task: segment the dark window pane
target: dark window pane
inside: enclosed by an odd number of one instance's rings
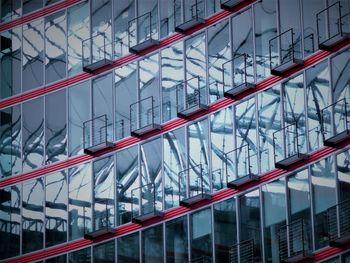
[[[43,178],[41,178],[36,180],[24,183],[23,186],[23,194],[22,205],[23,209],[22,214],[22,252],[27,253],[35,251],[43,248],[44,226],[44,187]]]
[[[145,263],[162,263],[163,261],[163,226],[162,224],[155,227],[150,228],[142,232],[142,262]]]
[[[0,100],[17,94],[21,92],[21,54],[21,42],[22,28],[18,27],[11,30],[0,33],[0,91]]]
[[[216,262],[229,262],[230,257],[229,256],[229,251],[232,245],[236,243],[237,241],[236,215],[236,210],[235,199],[231,197],[231,199],[224,201],[214,205],[214,218],[215,240],[215,254]]]
[[[93,262],[96,263],[111,263],[115,262],[115,244],[114,240],[94,247],[93,248],[93,258],[94,256]]]
[[[191,239],[191,255],[192,259],[194,259],[205,256],[205,257],[212,258],[212,226],[211,209],[207,209],[200,211],[190,215]]]
[[[52,163],[58,161],[64,160],[67,156],[67,119],[66,94],[66,90],[62,90],[55,93],[50,94],[45,97],[45,115],[46,121],[45,126],[46,163]]]
[[[23,111],[23,158],[22,156],[23,170],[25,172],[40,167],[44,164],[44,129],[43,98],[41,97],[24,103],[22,107]]]
[[[0,174],[0,178],[2,178],[17,174],[17,173],[21,172],[22,165],[21,154],[21,105],[17,105],[10,108],[0,110]]]
[[[349,150],[344,152],[337,155],[337,170],[339,183],[340,199],[339,201],[341,202],[346,200],[350,200],[350,154]]]
[[[21,1],[15,0],[4,0],[0,1],[0,8],[1,12],[0,19],[1,22],[6,22],[16,18],[20,16],[21,14]]]
[[[91,225],[91,202],[92,186],[91,165],[88,163],[72,168],[70,168],[68,174],[69,172],[69,240],[73,240],[82,237],[86,232],[90,232],[92,228]]]
[[[23,0],[23,14],[26,14],[37,10],[43,7],[43,0]]]
[[[117,261],[120,263],[138,263],[140,262],[139,257],[139,233],[133,233],[135,234],[128,235],[117,239],[117,246],[118,250]]]
[[[188,259],[188,240],[187,235],[188,231],[187,220],[187,216],[186,216],[170,221],[166,223],[166,262],[169,263],[186,262]]]
[[[45,208],[46,218],[46,247],[47,247],[62,243],[67,241],[67,199],[68,191],[66,171],[62,171],[46,176],[46,204]]]
[[[87,248],[83,249],[69,253],[68,262],[71,263],[90,263],[91,261],[91,248]]]
[[[62,255],[57,257],[56,257],[45,260],[45,263],[66,263],[67,261],[67,255]]]
[[[20,209],[21,205],[20,203],[21,197],[20,188],[16,186],[12,186],[4,189],[0,189],[0,238],[1,242],[0,247],[0,260],[3,259],[19,255],[20,251],[20,227],[21,213]]]

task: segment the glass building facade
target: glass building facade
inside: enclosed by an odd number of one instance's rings
[[[283,262],[350,262],[350,4],[348,0],[129,0],[0,0],[0,262],[53,262],[183,263]]]

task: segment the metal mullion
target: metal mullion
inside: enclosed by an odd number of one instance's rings
[[[290,225],[292,221],[290,217],[291,215],[289,208],[290,198],[288,188],[288,176],[285,176],[285,187],[284,185],[285,193],[285,206],[286,224],[286,228],[287,246],[287,250],[288,256],[291,255],[291,248],[290,239],[290,235],[289,230],[290,232],[291,225]]]
[[[234,196],[235,208],[236,212],[235,210],[236,220],[236,244],[239,244],[241,239],[240,222],[240,213],[239,198],[242,196],[236,196],[235,198]],[[238,257],[238,263],[240,263],[240,257]],[[238,256],[239,254],[239,246],[238,248]]]
[[[261,245],[260,250],[261,248],[261,260],[262,262],[266,262],[265,257],[265,244],[264,239],[265,241],[264,234],[264,225],[265,221],[264,216],[264,210],[263,195],[262,186],[258,186],[260,187],[257,189],[259,192],[259,201],[260,219],[261,219],[260,222],[261,240],[260,238]]]
[[[312,238],[312,242],[311,247],[312,245],[312,250],[315,251],[316,249],[315,228],[315,224],[314,201],[313,187],[312,182],[311,168],[310,164],[306,169],[307,169],[308,175],[309,192],[310,196],[310,207],[311,225],[311,229],[312,233],[311,234]]]
[[[212,263],[216,263],[216,259],[215,240],[215,223],[214,210],[214,206],[212,203],[207,209],[209,208],[211,211],[211,228],[212,234],[211,232],[212,246]]]

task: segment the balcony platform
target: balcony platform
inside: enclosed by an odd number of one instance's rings
[[[323,144],[325,145],[323,146],[334,147],[341,142],[345,140],[350,138],[350,130],[346,130],[334,136],[329,138],[329,139],[324,140]]]
[[[102,59],[102,60],[89,64],[83,67],[83,71],[89,73],[90,73],[104,66],[113,64],[113,61],[108,59]]]
[[[248,174],[248,175],[241,177],[237,178],[237,179],[227,183],[227,187],[229,188],[236,189],[245,184],[249,183],[253,181],[258,181],[260,177],[254,174]]]
[[[155,211],[145,214],[133,217],[132,220],[133,223],[141,224],[146,221],[155,218],[162,218],[163,216],[163,212],[159,211]]]
[[[224,96],[232,99],[239,94],[247,90],[250,90],[255,89],[256,85],[251,83],[246,82],[229,90],[224,92]]]
[[[272,69],[271,70],[271,74],[274,75],[279,76],[283,76],[283,74],[292,68],[299,65],[304,65],[303,60],[297,59],[293,59],[276,67]]]
[[[220,5],[221,9],[228,11],[232,11],[233,8],[241,3],[245,1],[246,0],[228,0],[224,2]]]
[[[331,240],[329,241],[329,245],[332,247],[338,247],[338,248],[347,243],[350,242],[350,233],[347,233],[341,237],[337,238],[338,239]]]
[[[112,228],[103,228],[89,233],[84,234],[84,238],[89,240],[93,240],[101,236],[109,234],[107,235],[113,235],[115,232],[116,231]]]
[[[286,169],[291,165],[303,160],[308,160],[309,156],[307,154],[297,153],[287,158],[275,163],[275,167],[281,169]]]
[[[160,130],[161,128],[162,127],[158,124],[151,124],[147,125],[141,128],[135,130],[131,132],[131,136],[135,137],[139,137],[145,134],[156,130]]]
[[[286,262],[290,263],[299,262],[303,262],[313,258],[313,253],[308,251],[301,251],[301,252],[295,255],[281,260],[281,262]]]
[[[184,33],[188,30],[194,27],[205,23],[205,20],[202,18],[194,18],[186,22],[175,27],[175,31],[180,33]]]
[[[112,148],[114,147],[114,143],[108,141],[97,145],[94,145],[90,147],[84,149],[84,153],[87,154],[93,154],[104,149],[108,148]]]
[[[208,106],[205,104],[200,104],[193,106],[182,111],[177,113],[177,116],[181,118],[187,118],[195,114],[203,111],[208,110]]]
[[[200,201],[205,200],[211,200],[212,196],[209,194],[202,193],[188,198],[186,198],[180,201],[180,206],[188,207]]]
[[[129,52],[135,54],[141,53],[143,51],[149,48],[153,47],[158,46],[160,42],[157,40],[152,39],[148,39],[136,45],[129,48]]]
[[[340,42],[346,40],[346,39],[350,39],[350,33],[342,33],[344,34],[339,34],[319,44],[319,49],[322,50],[328,51],[329,50]]]

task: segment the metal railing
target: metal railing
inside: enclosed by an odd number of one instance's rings
[[[107,60],[111,60],[112,50],[108,50],[108,49],[112,49],[112,45],[105,35],[105,33],[99,33],[87,39],[83,40],[82,44],[82,48],[83,68],[84,68],[88,66],[97,62]]]
[[[204,17],[204,1],[202,0],[198,0],[190,1],[188,0],[183,2],[184,5],[183,8],[179,8],[179,5],[182,6],[178,1],[179,0],[174,0],[173,4],[174,8],[174,19],[175,27],[180,26],[178,25],[184,24],[192,20],[196,20],[200,18]]]
[[[111,127],[111,124],[108,124],[108,119],[106,114],[105,114],[92,119],[87,121],[83,123],[83,145],[85,150],[88,150],[94,147],[96,147],[100,145],[102,146],[107,144],[109,140],[108,132],[108,128]]]
[[[132,199],[131,206],[132,216],[133,218],[144,215],[156,212],[157,211],[161,211],[161,202],[157,202],[157,191],[156,187],[154,183],[150,183],[145,185],[135,188],[131,191],[131,201]]]
[[[319,12],[316,16],[317,24],[318,44],[321,45],[325,44],[329,41],[336,37],[341,36],[340,37],[344,35],[344,33],[350,33],[350,13],[342,14],[342,7],[340,2],[336,2]]]
[[[282,262],[289,258],[300,256],[307,255],[311,249],[311,238],[310,240],[311,233],[307,233],[307,225],[305,219],[299,219],[294,221],[289,224],[281,226],[278,233],[279,251],[280,258]]]
[[[255,250],[254,244],[254,240],[252,239],[248,240],[242,241],[232,246],[229,251],[229,263],[251,263],[255,262],[254,252]]]
[[[153,22],[152,17],[152,13],[148,12],[129,21],[128,24],[128,40],[129,48],[137,45],[152,38],[155,33],[152,29],[157,27],[156,26],[156,18]]]
[[[275,163],[288,158],[294,155],[297,155],[303,152],[303,146],[301,143],[302,136],[304,135],[296,123],[288,125],[281,129],[274,132],[273,137],[274,159]]]
[[[179,187],[179,191],[181,198],[185,197],[186,200],[186,198],[190,198],[197,195],[203,194],[209,192],[209,188],[205,188],[204,174],[204,169],[202,166],[202,164],[198,164],[182,171],[178,173]]]
[[[330,242],[335,241],[342,238],[347,237],[350,239],[350,199],[348,199],[328,209],[326,215],[327,215],[327,219],[328,235]]]
[[[284,64],[285,64],[297,58],[298,51],[297,48],[300,41],[296,41],[294,38],[295,34],[293,28],[292,28],[284,32],[269,40],[269,46],[270,69],[273,70]],[[301,53],[300,51],[299,49],[299,53]]]
[[[325,140],[326,140],[343,132],[348,132],[349,130],[350,121],[349,119],[348,104],[345,98],[343,98],[332,104],[326,107],[321,110],[321,129]]]
[[[177,112],[180,113],[189,109],[200,106],[201,105],[207,105],[206,87],[201,87],[202,83],[201,78],[200,76],[197,76],[176,85],[176,93]]]
[[[154,126],[155,124],[159,124],[156,120],[156,111],[155,113],[156,108],[154,105],[154,100],[153,96],[151,96],[136,102],[130,105],[130,131],[133,132],[146,127],[149,126]]]

